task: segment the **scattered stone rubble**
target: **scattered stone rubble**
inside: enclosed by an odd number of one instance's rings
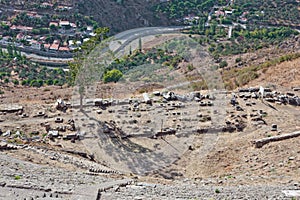
[[[261,88],[242,88],[237,91],[237,94],[233,93],[230,101],[226,100],[225,104],[231,104],[235,110],[228,112],[221,124],[213,124],[213,120],[218,114],[215,108],[214,102],[217,94],[207,94],[199,92],[194,92],[184,95],[175,93],[171,91],[167,92],[156,91],[151,94],[146,93],[142,94],[142,98],[120,99],[95,99],[89,102],[89,105],[97,109],[95,112],[98,116],[100,120],[105,116],[105,121],[102,125],[103,133],[115,137],[125,138],[128,137],[148,137],[154,139],[168,135],[177,135],[194,133],[195,134],[242,131],[247,126],[249,117],[253,125],[267,125],[263,117],[267,115],[266,111],[253,109],[249,116],[245,112],[245,107],[239,105],[239,101],[244,100],[246,107],[255,107],[257,100],[262,99],[263,102],[297,106],[300,106],[300,99],[294,92],[298,92],[297,88],[293,88],[293,92],[282,93],[265,87],[262,94]],[[54,141],[58,139],[70,140],[73,144],[76,140],[84,139],[84,133],[77,130],[75,119],[66,119],[62,116],[55,117],[54,121],[56,125],[49,123],[48,114],[41,110],[32,117],[40,117],[44,118],[46,122],[40,124],[45,128],[47,138]],[[41,137],[39,131],[36,135],[32,130],[32,138],[26,137],[20,132],[6,130],[0,134],[4,138],[11,137],[19,138],[27,142],[36,141],[40,142],[45,141],[46,137]],[[60,111],[65,112],[73,107],[59,98],[55,104],[55,108]],[[23,106],[15,106],[9,111],[17,112],[22,111],[19,113],[20,118],[29,117],[24,111]]]
[[[149,185],[141,183],[135,183],[130,180],[109,183],[112,179],[101,177],[105,174],[121,175],[119,172],[96,162],[93,154],[62,148],[58,151],[49,147],[39,146],[39,142],[46,144],[48,140],[69,140],[73,143],[77,140],[83,140],[91,135],[82,130],[74,114],[71,119],[62,114],[53,117],[46,111],[40,110],[32,115],[24,114],[29,112],[22,107],[22,111],[12,111],[18,118],[26,120],[32,116],[39,121],[43,130],[32,131],[30,137],[22,134],[22,127],[10,128],[1,128],[0,133],[1,140],[0,151],[14,151],[21,150],[28,151],[59,163],[69,164],[81,169],[83,173],[76,172],[76,177],[69,172],[64,172],[54,169],[47,169],[46,174],[38,174],[31,172],[23,172],[21,167],[14,171],[6,171],[2,168],[0,179],[0,190],[8,193],[17,199],[20,197],[28,199],[49,199],[53,198],[60,199],[67,199],[77,194],[76,185],[85,184],[90,186],[94,184],[90,180],[99,181],[100,185],[93,189],[93,199],[143,199],[147,198],[166,199],[174,198],[185,199],[196,198],[205,196],[218,199],[228,197],[232,191],[237,195],[233,198],[264,198],[266,193],[275,199],[285,199],[281,189],[291,189],[287,187],[266,187],[261,189],[261,193],[256,192],[261,188],[253,187],[237,188],[209,186],[201,187],[191,184],[182,187],[182,184],[173,186],[156,185]],[[262,102],[269,106],[274,104],[300,106],[299,98],[296,94],[298,90],[294,88],[292,92],[282,93],[265,88],[262,95],[259,88],[248,88],[240,90],[233,94],[226,94],[228,98],[224,100],[223,104],[227,111],[222,122],[218,124],[214,124],[214,118],[220,115],[216,107],[218,94],[204,94],[197,92],[184,95],[171,92],[163,92],[157,91],[152,94],[143,93],[142,98],[135,98],[118,100],[114,99],[94,99],[86,111],[95,117],[81,123],[93,129],[91,119],[95,120],[102,129],[100,133],[119,140],[127,140],[131,138],[144,137],[154,140],[168,136],[177,137],[183,137],[192,134],[202,134],[243,131],[248,126],[260,126],[268,124],[265,118],[268,114],[265,110],[257,109],[256,104]],[[56,105],[56,109],[63,113],[74,108],[60,100]],[[256,146],[261,147],[269,141],[278,141],[285,135],[276,137],[269,137],[264,140],[256,140]],[[17,138],[29,143],[35,141],[35,145],[17,145],[8,143]],[[9,166],[9,162],[2,158],[5,154],[0,154],[1,159],[1,166]],[[271,124],[270,131],[277,131],[277,124]],[[52,180],[45,180],[50,177],[56,180],[62,179],[59,184]],[[33,191],[25,196],[21,193],[25,191]],[[34,164],[32,170],[40,171]],[[10,115],[10,111],[3,111],[2,115],[6,112]],[[20,174],[22,179],[16,180]],[[65,177],[73,177],[72,181]],[[250,192],[255,190],[255,196]],[[52,186],[45,183],[52,182]],[[82,194],[86,197],[91,194]],[[47,173],[52,175],[47,178]],[[221,191],[216,194],[216,189]],[[36,174],[32,178],[30,174]],[[17,163],[21,161],[12,160]]]
[[[252,98],[261,98],[268,102],[280,104],[289,104],[295,106],[300,106],[300,98],[292,92],[281,93],[277,91],[273,91],[269,88],[265,88],[263,89],[264,91],[262,95],[259,88],[241,88],[243,89],[239,89],[239,97],[244,99],[245,100]],[[298,91],[297,88],[293,88],[293,91]]]
[[[119,182],[116,180],[105,176],[95,175],[95,173],[84,172],[79,170],[75,171],[50,166],[39,165],[19,160],[3,154],[0,155],[0,199],[24,199],[28,200],[49,199],[96,199],[98,189],[109,188],[112,186],[117,186],[123,179],[121,176]],[[129,182],[127,178],[125,182]]]

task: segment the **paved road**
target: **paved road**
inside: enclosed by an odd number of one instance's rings
[[[148,27],[133,29],[126,31],[120,33],[114,36],[115,39],[121,41],[122,41],[122,45],[113,52],[118,53],[122,53],[123,50],[124,52],[124,48],[133,41],[140,38],[153,35],[157,35],[164,34],[180,32],[182,30],[190,28],[190,26],[174,26],[172,27]]]

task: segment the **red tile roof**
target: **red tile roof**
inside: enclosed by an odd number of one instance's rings
[[[59,44],[53,44],[50,46],[50,50],[58,50],[59,48]]]
[[[67,47],[61,47],[60,46],[59,51],[68,51],[71,50]]]

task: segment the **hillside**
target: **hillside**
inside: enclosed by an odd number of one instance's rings
[[[276,0],[256,1],[232,0],[96,0],[0,0],[0,199],[120,199],[124,200],[159,199],[165,200],[174,199],[300,199],[300,11],[299,0],[280,1]],[[57,60],[65,62],[64,66],[56,65]],[[162,27],[145,27],[141,26],[166,26]],[[187,26],[184,28],[172,25]]]
[[[199,16],[202,21],[210,15],[212,14],[212,9],[215,5],[214,11],[221,14],[220,23],[222,20],[222,23],[227,21],[238,22],[245,19],[245,23],[252,25],[286,25],[299,26],[299,20],[300,16],[299,7],[300,7],[299,2],[295,0],[286,2],[270,0],[264,1],[257,1],[249,2],[242,0],[238,0],[230,3],[223,1],[200,0],[194,1],[184,1],[184,2],[176,0],[172,1],[149,1],[145,0],[137,1],[129,0],[125,1],[107,0],[89,0],[85,1],[79,1],[76,6],[81,14],[91,16],[102,26],[107,26],[111,28],[113,32],[120,32],[120,31],[143,26],[160,26],[173,25],[185,23],[187,19],[197,23],[197,18],[194,16]],[[232,14],[226,14],[227,11],[232,11]],[[224,16],[222,16],[222,12],[224,12]],[[219,5],[221,7],[217,9]]]
[[[35,0],[31,1],[16,1],[12,2],[5,0],[0,1],[2,15],[0,20],[6,20],[6,16],[10,15],[13,9],[28,11],[34,11],[52,16],[57,16],[59,20],[62,15],[66,19],[76,21],[81,15],[88,19],[95,20],[99,26],[105,26],[110,28],[112,33],[115,33],[138,27],[149,26],[163,26],[184,24],[197,24],[202,23],[210,17],[213,22],[229,24],[233,22],[239,22],[254,26],[261,25],[286,25],[299,26],[299,1],[294,0],[286,2],[273,0],[248,2],[243,0],[231,1],[216,1],[208,0],[186,1],[182,2],[177,0],[172,1],[146,0],[141,0],[137,1],[131,0],[73,0],[62,0],[58,1],[50,0],[39,1]]]
[[[98,22],[100,26],[107,26],[111,28],[112,32],[117,32],[138,27],[147,26],[164,26],[172,24],[168,19],[161,14],[157,15],[154,12],[154,3],[144,0],[135,1],[133,0],[121,1],[123,3],[117,3],[120,1],[111,0],[86,0],[84,1],[80,1],[76,4],[79,12],[83,14],[92,16]]]

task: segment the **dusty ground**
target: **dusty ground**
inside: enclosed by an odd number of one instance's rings
[[[261,76],[256,80],[252,81],[249,85],[257,85],[257,83],[259,83],[266,86],[268,85],[270,86],[275,85],[280,88],[281,87],[289,87],[287,88],[295,87],[299,87],[300,85],[300,59],[298,58],[297,60],[285,62],[269,68],[265,71],[261,72]]]
[[[268,126],[248,127],[241,133],[222,133],[218,135],[212,148],[205,156],[201,156],[201,145],[203,145],[203,138],[200,137],[195,140],[196,149],[188,152],[176,163],[175,168],[179,168],[191,178],[216,177],[228,180],[224,182],[229,182],[235,184],[246,184],[271,183],[276,184],[300,181],[299,151],[300,139],[298,138],[269,144],[260,149],[255,148],[252,142],[257,139],[296,131],[300,129],[300,122],[294,119],[299,118],[299,110],[292,107],[283,108],[282,106],[275,106],[276,110],[269,108],[261,103],[257,103],[261,105],[255,108],[266,110],[268,114],[266,118]],[[278,133],[271,131],[269,125],[280,124]],[[232,178],[238,180],[229,180]]]
[[[152,172],[136,174],[126,170],[120,170],[120,166],[130,163],[123,147],[120,143],[114,143],[115,147],[111,152],[119,151],[118,160],[114,160],[114,166],[109,161],[110,156],[107,149],[95,156],[97,162],[92,161],[91,153],[95,150],[86,144],[99,145],[99,132],[86,132],[88,139],[72,141],[59,138],[52,141],[42,135],[46,133],[45,128],[40,124],[47,122],[53,127],[65,125],[69,119],[77,119],[76,123],[83,125],[94,130],[105,121],[117,119],[117,114],[111,113],[110,108],[102,110],[102,114],[95,114],[100,108],[94,107],[85,113],[80,112],[76,109],[69,109],[65,112],[57,111],[54,106],[56,99],[61,98],[67,101],[71,101],[73,88],[59,87],[28,88],[11,86],[0,88],[6,92],[0,96],[1,105],[18,104],[24,106],[24,113],[28,114],[29,118],[23,118],[15,113],[0,113],[0,127],[3,132],[10,130],[15,131],[19,130],[29,136],[32,131],[39,130],[41,139],[35,142],[28,143],[18,139],[1,137],[1,141],[12,143],[20,149],[0,151],[0,199],[17,199],[21,197],[40,199],[45,196],[49,199],[56,197],[63,199],[96,199],[99,188],[105,188],[106,192],[100,191],[101,199],[204,199],[292,199],[281,191],[286,190],[299,190],[300,180],[300,137],[268,144],[260,148],[255,148],[252,142],[258,139],[289,133],[300,130],[300,108],[289,105],[272,104],[273,108],[257,99],[244,100],[238,97],[239,104],[245,110],[242,112],[236,111],[229,103],[232,94],[228,93],[224,104],[217,108],[226,111],[226,117],[248,114],[244,121],[247,125],[243,132],[207,134],[194,134],[191,140],[177,145],[184,147],[179,157],[162,168]],[[270,67],[256,80],[252,82],[247,86],[269,86],[283,93],[292,92],[291,87],[300,87],[299,59],[293,61]],[[123,85],[118,83],[98,87],[95,97],[108,97],[112,94],[120,99],[135,97],[141,98],[140,85]],[[154,146],[150,139],[143,139],[131,138],[134,143],[153,148],[160,147],[161,151],[165,151],[166,142],[174,146],[179,141],[177,136],[167,136],[155,142],[159,145]],[[218,117],[214,112],[216,106],[210,109],[202,108],[196,103],[187,106],[186,115],[193,119],[198,111]],[[263,109],[267,113],[264,119],[267,124],[256,124],[251,121],[250,114],[258,111]],[[163,102],[158,101],[151,107],[154,111],[148,111],[148,116],[142,113],[141,122],[148,117],[156,120],[157,116],[154,110]],[[142,87],[147,87],[149,92],[162,89],[160,84],[150,84]],[[129,111],[122,119],[127,120],[138,118],[134,112]],[[147,48],[171,38],[160,36],[157,42],[147,43]],[[40,111],[44,111],[48,117],[32,117]],[[60,124],[54,122],[56,117],[64,117],[64,122]],[[136,145],[126,142],[130,149],[140,150]],[[278,124],[278,131],[271,131],[271,124]],[[113,141],[104,136],[103,145]],[[140,124],[126,129],[142,128]],[[198,123],[197,128],[203,128],[205,123]],[[256,102],[251,106],[245,106],[246,102]],[[161,124],[157,122],[155,129],[159,131]],[[182,125],[197,127],[191,122]],[[64,136],[73,132],[67,131],[60,133]],[[184,95],[184,91],[175,88],[176,91]],[[77,152],[86,153],[86,156],[80,156]],[[172,125],[172,119],[164,125]],[[140,152],[130,152],[131,156]],[[158,163],[160,157],[154,157]],[[145,160],[140,159],[141,165]],[[122,109],[116,106],[115,110]],[[28,195],[24,196],[24,190]],[[299,96],[299,92],[294,93]]]

